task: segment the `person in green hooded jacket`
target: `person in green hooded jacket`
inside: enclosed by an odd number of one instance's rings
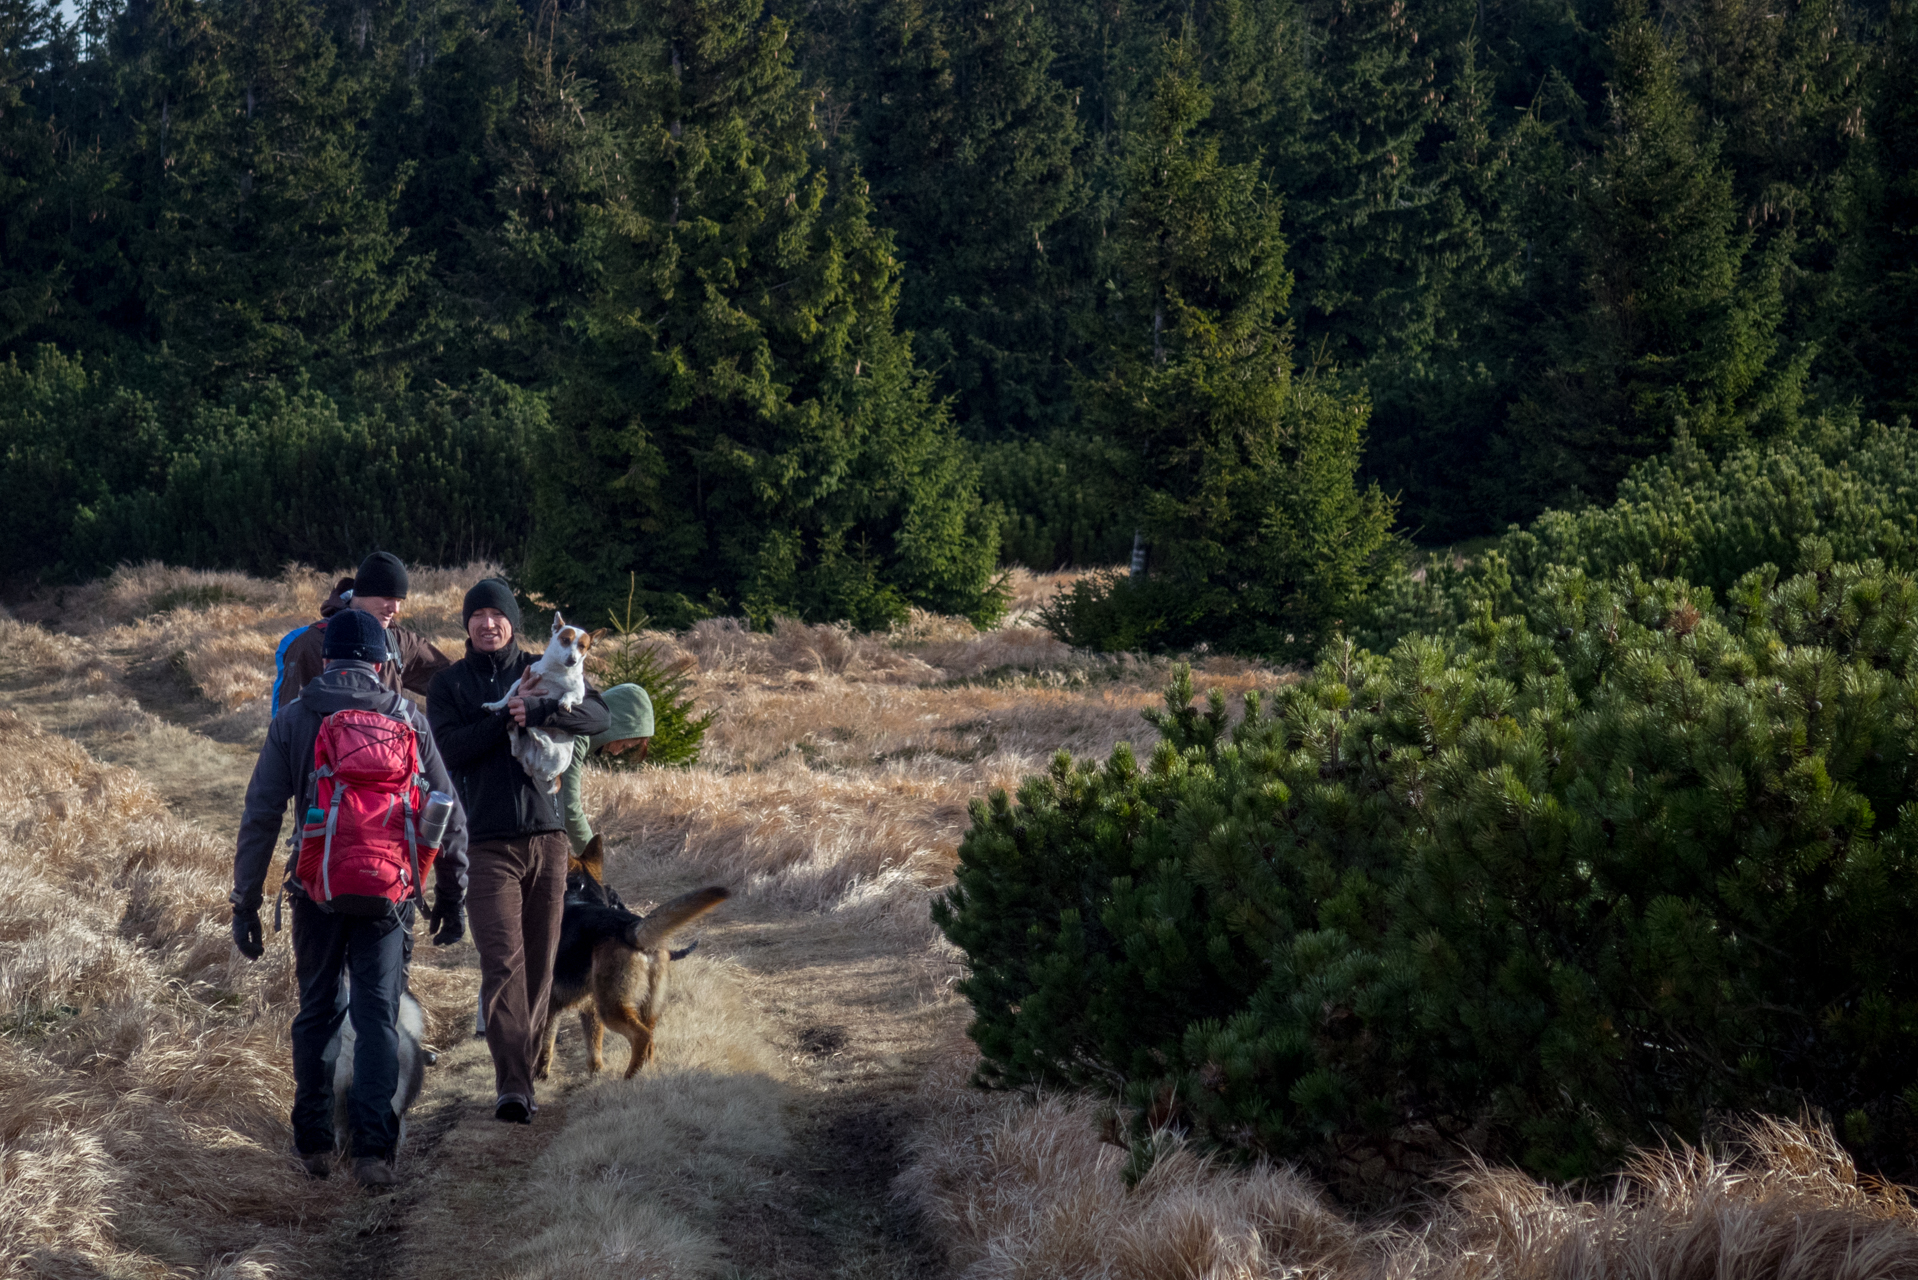
[[[649,695],[640,685],[628,683],[615,686],[602,691],[611,716],[610,728],[593,736],[576,736],[572,764],[561,780],[565,827],[575,856],[582,852],[593,837],[593,829],[583,809],[583,777],[588,753],[595,750],[604,755],[617,756],[636,749],[642,761],[655,730],[654,714]]]

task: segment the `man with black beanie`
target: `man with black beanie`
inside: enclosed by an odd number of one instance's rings
[[[417,632],[396,625],[396,619],[410,586],[407,567],[392,553],[381,551],[367,555],[352,578],[342,578],[322,606],[320,621],[290,634],[281,641],[271,707],[275,714],[299,695],[304,686],[323,671],[323,638],[330,619],[346,608],[371,614],[386,631],[388,654],[377,666],[383,683],[396,692],[404,688],[424,697],[436,675],[451,665],[451,660]]]
[[[292,1115],[296,1157],[310,1175],[326,1177],[334,1154],[332,1072],[323,1055],[345,1016],[350,1016],[356,1037],[353,1084],[347,1107],[355,1178],[372,1189],[393,1185],[399,1121],[392,1104],[398,1081],[398,1012],[412,946],[415,910],[412,898],[395,904],[385,915],[342,914],[313,901],[289,862],[283,886],[292,906],[293,946],[300,1005],[291,1030],[295,1093]],[[371,613],[349,609],[338,614],[324,634],[325,670],[273,719],[249,783],[234,865],[233,928],[236,947],[251,960],[265,952],[260,904],[288,801],[315,804],[314,746],[327,716],[350,709],[374,712],[411,728],[427,787],[452,795],[454,788],[422,713],[401,694],[383,685],[376,668],[388,653],[388,635]],[[432,915],[435,945],[449,945],[463,937],[467,865],[467,821],[456,805],[434,867],[436,890]],[[341,1003],[341,984],[345,974],[351,976],[349,1002]]]
[[[558,796],[535,783],[512,755],[509,728],[542,726],[573,735],[600,733],[611,724],[607,705],[598,691],[588,688],[585,700],[571,713],[559,712],[558,698],[527,687],[495,713],[483,705],[501,700],[538,656],[519,648],[520,612],[509,585],[497,579],[484,579],[467,592],[462,609],[468,637],[466,656],[434,679],[428,697],[429,722],[467,812],[470,833],[471,885],[467,901],[480,958],[485,1033],[496,1070],[496,1117],[504,1121],[530,1123],[535,1110],[533,1073],[558,944],[570,848]]]

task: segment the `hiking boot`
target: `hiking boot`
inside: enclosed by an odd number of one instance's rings
[[[394,1187],[397,1183],[397,1176],[393,1161],[375,1157],[359,1157],[353,1161],[353,1176],[360,1185],[369,1190],[381,1190]]]
[[[520,1095],[514,1094],[507,1094],[500,1097],[496,1106],[495,1116],[499,1121],[529,1125],[532,1121],[532,1111],[527,1100]]]
[[[331,1171],[334,1153],[330,1151],[304,1153],[294,1149],[293,1156],[296,1163],[309,1177],[316,1179],[327,1179]]]

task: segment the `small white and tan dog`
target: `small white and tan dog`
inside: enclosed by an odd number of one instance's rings
[[[544,696],[558,695],[560,712],[571,712],[583,702],[586,693],[585,660],[597,634],[569,625],[556,611],[550,640],[542,657],[526,669],[505,696],[495,702],[482,704],[487,711],[502,710],[514,696],[537,694]],[[514,725],[510,730],[513,755],[525,771],[549,793],[558,792],[562,776],[572,764],[575,735],[567,731]]]

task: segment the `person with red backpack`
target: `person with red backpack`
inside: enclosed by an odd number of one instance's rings
[[[274,717],[248,787],[234,864],[233,929],[236,947],[251,960],[263,955],[262,893],[289,800],[296,802],[298,818],[284,889],[292,908],[293,949],[300,1005],[291,1028],[295,1089],[292,1119],[297,1160],[312,1177],[327,1177],[334,1152],[332,1076],[324,1053],[348,1016],[355,1034],[353,1085],[346,1104],[355,1178],[369,1188],[392,1186],[400,1120],[391,1103],[399,1082],[398,1020],[417,911],[429,873],[437,883],[430,919],[435,946],[456,943],[465,934],[466,819],[424,716],[400,693],[384,686],[378,667],[388,653],[385,630],[371,613],[344,610],[331,620],[324,639],[325,669]],[[436,791],[452,811],[436,850],[428,823]]]

